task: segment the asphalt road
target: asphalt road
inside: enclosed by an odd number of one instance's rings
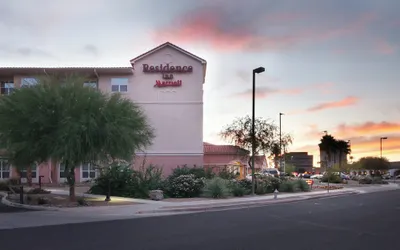
[[[242,249],[251,250],[255,249],[266,250],[278,249],[283,250],[311,250],[315,249],[322,250],[370,250],[400,250],[400,243],[398,239],[400,235],[400,190],[326,199],[313,200],[248,209],[159,217],[154,217],[115,221],[65,225],[6,230],[0,230],[0,237],[1,249],[12,250],[16,249],[51,250],[96,250],[110,249],[117,250],[151,250],[156,249],[165,250],[169,249],[174,250],[237,250]]]

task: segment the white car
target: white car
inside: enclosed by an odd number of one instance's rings
[[[322,179],[323,177],[323,175],[321,174],[317,174],[313,175],[309,178],[312,179]]]

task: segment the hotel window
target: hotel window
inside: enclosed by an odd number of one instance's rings
[[[39,83],[38,82],[37,79],[31,77],[29,78],[22,78],[21,81],[21,88],[26,87],[30,87],[35,85]]]
[[[83,83],[84,88],[85,87],[88,87],[96,89],[98,88],[98,82],[95,80],[90,80],[92,81],[87,81]]]
[[[82,179],[91,179],[96,178],[96,171],[95,167],[88,163],[84,163],[86,164],[82,164]]]
[[[1,94],[4,95],[10,95],[14,90],[14,82],[12,81],[1,81],[1,85],[0,86],[1,90]]]
[[[112,78],[111,81],[111,91],[114,92],[127,92],[128,88],[128,84],[129,80],[128,78]]]
[[[32,164],[31,169],[31,177],[32,179],[36,179],[37,177],[37,166],[36,164]],[[21,177],[22,178],[27,178],[27,168],[25,168],[20,171]]]
[[[10,178],[10,166],[8,162],[8,160],[4,159],[0,159],[0,179],[6,179]]]

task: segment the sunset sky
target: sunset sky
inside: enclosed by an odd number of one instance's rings
[[[169,41],[203,58],[208,61],[204,101],[204,140],[213,143],[224,143],[218,136],[222,128],[236,117],[251,114],[251,70],[262,65],[267,71],[257,77],[257,116],[274,120],[278,124],[279,112],[287,114],[283,118],[283,132],[293,134],[294,142],[289,151],[307,151],[319,158],[318,144],[324,130],[339,139],[350,140],[355,159],[365,156],[379,156],[379,137],[388,136],[384,143],[384,155],[391,161],[400,161],[400,0],[250,0],[112,0],[0,0],[0,66],[129,66],[130,59],[162,43]]]

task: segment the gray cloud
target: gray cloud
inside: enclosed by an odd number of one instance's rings
[[[88,44],[84,46],[84,51],[88,53],[93,55],[94,56],[98,56],[99,52],[97,47],[91,44]]]
[[[339,44],[353,44],[357,45],[369,43],[369,50],[374,49],[389,53],[393,51],[377,39],[385,40],[389,45],[396,44],[400,41],[400,34],[395,37],[387,33],[382,33],[380,27],[384,26],[398,18],[394,8],[400,8],[400,2],[396,0],[388,0],[384,3],[370,0],[363,1],[357,0],[349,2],[344,0],[326,1],[305,0],[301,1],[279,1],[260,0],[238,1],[234,3],[226,1],[207,1],[205,5],[199,8],[188,10],[184,15],[180,15],[173,21],[160,29],[155,35],[156,37],[175,41],[191,43],[195,42],[206,43],[220,50],[250,51],[271,50],[284,50],[302,47],[319,43],[329,44],[332,40]]]
[[[0,54],[1,54],[8,57],[23,57],[21,58],[37,57],[54,58],[55,56],[48,52],[44,50],[38,48],[30,47],[15,47],[7,45],[0,45]]]

